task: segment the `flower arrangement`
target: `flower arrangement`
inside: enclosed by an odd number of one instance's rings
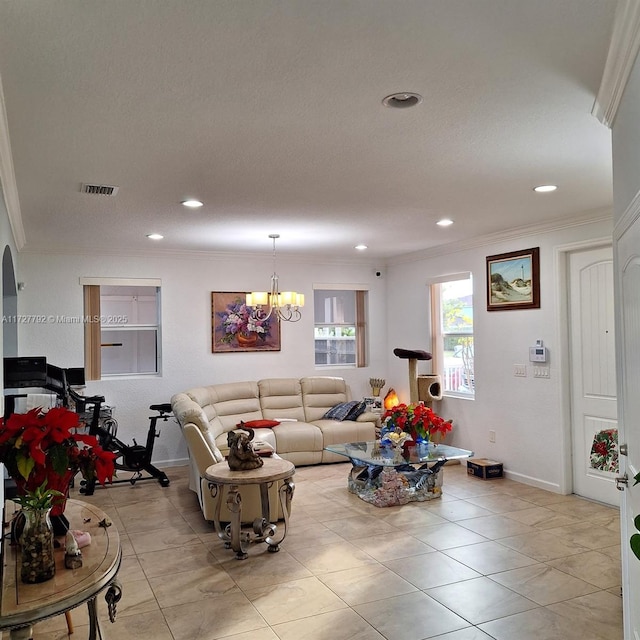
[[[251,314],[252,310],[242,299],[238,298],[232,303],[227,305],[226,310],[218,313],[221,319],[221,326],[224,331],[224,335],[221,340],[223,343],[229,343],[236,339],[238,335],[247,336],[250,334],[256,334],[259,339],[263,341],[270,335],[270,319],[263,320],[253,318]]]
[[[590,453],[590,466],[595,469],[617,473],[619,465],[618,458],[618,432],[616,428],[599,431],[594,437]]]
[[[407,434],[414,442],[430,440],[434,434],[438,433],[444,435],[452,429],[452,421],[440,417],[430,408],[421,403],[413,404],[400,404],[386,411],[383,415],[383,421],[386,426],[387,435],[394,433],[401,434]]]
[[[104,485],[113,478],[116,454],[103,450],[95,436],[79,433],[79,415],[65,408],[53,408],[45,413],[37,407],[24,414],[12,414],[7,420],[0,420],[0,460],[16,483],[20,492],[26,495],[49,490],[56,492],[53,502],[53,514],[58,515],[63,512],[69,484],[79,470],[86,480],[96,480]]]

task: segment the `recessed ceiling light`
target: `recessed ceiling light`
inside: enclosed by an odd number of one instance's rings
[[[413,107],[421,103],[423,99],[421,95],[411,92],[398,92],[400,93],[395,93],[388,96],[383,99],[382,104],[387,107],[400,109]]]
[[[147,237],[150,239],[155,240],[159,240],[163,239],[164,236],[160,234],[156,233],[150,233],[152,234],[147,234]]]
[[[203,202],[200,201],[195,199],[187,199],[189,200],[182,201],[183,206],[185,206],[189,208],[198,208],[203,206]]]
[[[539,193],[552,192],[556,190],[558,186],[554,185],[542,185],[534,187],[534,191]]]
[[[445,227],[453,224],[453,220],[447,218],[443,218],[435,223],[439,226]]]
[[[355,246],[355,248],[356,250],[363,251],[367,249],[368,248],[367,245],[363,244],[359,244]]]

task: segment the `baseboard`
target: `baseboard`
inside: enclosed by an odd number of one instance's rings
[[[158,460],[153,460],[153,465],[159,468],[172,467],[180,466],[184,466],[189,464],[189,458],[188,457],[181,459],[176,459],[160,461]]]
[[[562,494],[560,487],[557,483],[553,483],[518,473],[505,470],[504,475],[505,477],[521,483],[558,494]]]

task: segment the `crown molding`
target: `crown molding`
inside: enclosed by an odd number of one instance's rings
[[[498,232],[461,241],[432,247],[421,251],[403,255],[388,260],[388,265],[393,265],[413,262],[476,248],[484,247],[505,241],[520,239],[526,236],[530,236],[553,232],[603,221],[613,221],[613,211],[609,208],[589,211],[573,217],[554,221],[524,226]]]
[[[592,114],[607,127],[611,129],[629,77],[640,48],[640,0],[619,0],[615,15],[610,45],[603,75],[598,93],[592,109]]]
[[[338,258],[330,260],[331,265],[360,266],[385,266],[413,262],[497,243],[521,238],[525,236],[551,232],[603,221],[612,221],[612,210],[607,208],[590,211],[573,217],[555,221],[524,226],[472,238],[467,240],[430,247],[419,251],[379,260]],[[95,247],[80,245],[66,246],[56,245],[37,246],[32,244],[23,248],[21,253],[28,254],[74,256],[82,255],[139,258],[171,258],[187,260],[228,261],[230,257],[255,260],[260,257],[271,260],[271,254],[251,252],[240,252],[181,250],[162,249],[158,247],[145,250],[116,248],[108,246]],[[327,264],[327,257],[307,253],[278,255],[278,263]]]
[[[231,259],[251,260],[262,259],[272,261],[273,257],[271,253],[257,252],[183,250],[165,249],[158,247],[151,249],[124,249],[105,246],[98,247],[69,245],[41,246],[31,244],[22,249],[21,254],[26,255],[77,256],[96,256],[131,258],[171,258],[181,260],[199,260],[211,262],[216,261],[227,262]],[[284,255],[278,254],[277,259],[278,264],[295,263],[326,265],[328,261],[325,255],[302,253],[292,253]],[[387,261],[381,260],[354,258],[338,258],[329,260],[332,265],[356,266],[365,267],[384,266]]]
[[[640,216],[640,191],[638,191],[614,226],[613,236],[617,242],[629,228]]]
[[[1,78],[0,79],[0,181],[10,224],[18,252],[27,243],[23,225],[12,157],[7,116]]]

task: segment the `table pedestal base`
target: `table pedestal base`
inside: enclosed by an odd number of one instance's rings
[[[225,547],[233,549],[236,554],[236,559],[241,560],[248,558],[247,549],[249,544],[264,542],[268,545],[268,551],[272,553],[278,552],[287,532],[291,509],[291,503],[295,487],[294,483],[288,478],[283,480],[278,492],[279,498],[282,509],[284,521],[281,527],[269,521],[269,498],[268,491],[270,483],[260,483],[261,509],[263,517],[254,520],[252,530],[242,530],[242,499],[239,485],[235,484],[228,485],[228,493],[226,503],[231,515],[231,522],[223,528],[220,521],[222,485],[210,482],[210,489],[213,497],[218,497],[215,512],[214,526],[217,534],[225,543]]]
[[[384,507],[401,505],[416,501],[426,501],[441,497],[442,493],[442,470],[440,469],[432,473],[419,469],[415,469],[409,465],[400,469],[388,467],[354,465],[348,477],[348,488],[350,492],[355,494],[361,499],[378,507]]]

